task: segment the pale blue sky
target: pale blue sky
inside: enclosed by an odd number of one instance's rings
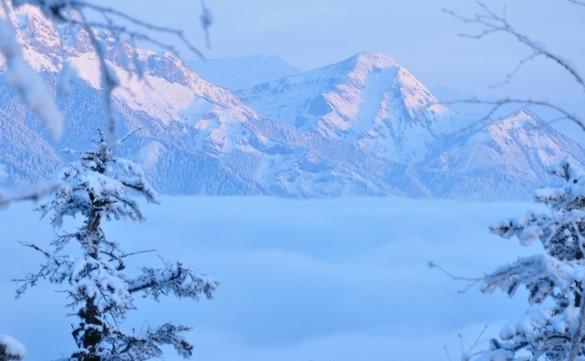
[[[522,46],[502,36],[497,36],[481,41],[459,38],[456,33],[473,29],[441,11],[443,6],[469,15],[476,7],[475,2],[466,0],[206,0],[213,13],[215,22],[211,30],[213,49],[204,51],[211,58],[259,54],[280,56],[293,65],[303,68],[310,68],[338,61],[361,51],[383,52],[392,55],[425,83],[434,89],[446,87],[456,95],[468,96],[474,94],[485,96],[489,85],[501,81],[519,58],[528,54]],[[506,3],[509,17],[522,30],[531,34],[573,62],[577,67],[585,68],[585,30],[582,21],[585,17],[585,7],[579,7],[562,0],[487,0],[487,4],[500,11]],[[199,0],[173,0],[157,1],[129,0],[123,1],[103,0],[151,21],[186,29],[191,39],[198,43],[203,43],[198,20],[200,11]],[[541,62],[536,62],[521,72],[512,86],[498,91],[551,98],[573,105],[582,103],[584,93],[577,91],[570,78]]]

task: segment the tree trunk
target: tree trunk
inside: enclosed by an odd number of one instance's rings
[[[100,352],[100,345],[102,341],[105,330],[105,326],[99,315],[98,309],[94,302],[94,299],[88,299],[86,302],[86,306],[80,310],[78,314],[82,321],[77,329],[73,333],[74,338],[76,339],[79,347],[83,347],[86,351],[72,357],[80,361],[101,361]]]

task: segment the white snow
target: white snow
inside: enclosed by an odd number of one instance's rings
[[[13,358],[19,359],[23,359],[26,355],[26,349],[24,345],[17,340],[11,336],[7,335],[0,335],[0,345],[4,346],[7,355]]]
[[[140,164],[144,170],[148,170],[154,167],[157,163],[160,157],[162,152],[164,152],[164,146],[159,142],[155,141],[151,141],[139,150],[138,157]]]
[[[438,135],[457,129],[462,126],[455,122],[450,111],[439,103],[428,89],[405,68],[386,54],[362,53],[338,63],[237,92],[243,99],[265,117],[285,121],[305,129],[315,130],[327,137],[358,142],[363,148],[376,155],[395,162],[409,164],[422,160],[429,152]]]
[[[162,144],[146,164],[150,176],[162,192],[221,194],[264,194],[295,197],[398,194],[403,195],[495,199],[527,198],[535,186],[547,181],[545,166],[568,154],[583,162],[585,153],[579,145],[521,115],[493,124],[479,132],[460,132],[464,119],[460,119],[437,101],[427,88],[403,66],[387,55],[363,52],[341,62],[245,90],[238,94],[272,120],[268,121],[230,92],[204,80],[173,56],[139,49],[135,57],[145,62],[141,68],[132,62],[135,58],[128,44],[113,44],[109,66],[123,85],[113,92],[119,129],[146,129],[140,135],[140,147],[154,139]],[[17,10],[18,38],[27,41],[22,53],[31,66],[17,60],[6,78],[19,85],[26,99],[48,123],[54,134],[60,132],[60,118],[42,81],[33,81],[21,71],[44,70],[43,76],[60,76],[54,72],[66,69],[56,85],[50,82],[50,93],[65,94],[69,91],[76,95],[63,101],[68,119],[85,119],[69,125],[59,146],[79,149],[80,136],[102,123],[98,113],[84,114],[83,109],[102,107],[103,100],[95,89],[102,88],[98,65],[86,35],[72,30],[64,34],[65,50],[61,52],[54,29],[35,8],[23,6]],[[46,141],[43,127],[29,128],[20,115],[6,128],[5,154],[16,148],[27,148],[27,155],[3,161],[14,175],[16,186],[47,176],[60,162],[58,149]],[[144,148],[134,160],[146,161]]]

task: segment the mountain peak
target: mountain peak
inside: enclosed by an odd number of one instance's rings
[[[400,67],[400,64],[393,58],[387,54],[370,52],[362,52],[356,54],[347,60],[353,63],[357,67],[363,67],[384,69],[392,67]]]
[[[526,109],[521,109],[516,112],[505,118],[507,121],[515,123],[518,125],[520,125],[524,123],[533,123],[538,122],[538,120],[537,116]]]
[[[416,162],[426,155],[438,134],[451,129],[454,125],[447,119],[449,112],[447,108],[438,104],[431,92],[406,69],[388,55],[376,53],[359,53],[340,62],[238,92],[244,101],[266,118],[277,119],[306,130],[315,131],[326,138],[347,141],[359,145],[361,149],[375,153],[381,158],[402,163]],[[404,139],[417,140],[405,142]]]

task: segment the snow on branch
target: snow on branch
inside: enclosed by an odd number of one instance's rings
[[[489,348],[474,354],[469,360],[473,361],[526,360],[569,361],[584,360],[585,354],[585,174],[579,165],[571,159],[565,159],[550,169],[551,173],[563,182],[558,187],[542,189],[537,192],[535,199],[547,207],[549,212],[541,214],[531,212],[523,218],[506,220],[491,227],[491,231],[504,238],[517,238],[524,246],[539,241],[543,247],[543,253],[529,257],[521,258],[510,264],[501,267],[484,277],[481,282],[481,292],[491,293],[498,289],[510,296],[514,296],[520,287],[524,286],[528,292],[527,300],[530,306],[524,316],[517,322],[511,322],[501,330],[499,337],[489,341]]]
[[[0,335],[0,361],[19,361],[23,360],[26,354],[26,350],[24,346],[17,340],[10,336],[6,335]]]
[[[485,293],[491,293],[498,288],[512,297],[515,293],[519,286],[524,285],[529,292],[529,303],[542,303],[546,298],[551,296],[554,291],[565,290],[579,277],[578,268],[574,265],[562,263],[555,258],[544,255],[538,255],[526,258],[522,258],[511,264],[502,267],[484,278],[481,287],[481,291]]]
[[[173,347],[180,356],[186,359],[192,356],[193,347],[181,334],[190,330],[190,328],[185,326],[167,323],[154,330],[149,328],[142,334],[138,333],[130,336],[120,332],[114,332],[113,336],[109,341],[116,345],[115,349],[118,350],[115,354],[109,356],[106,360],[126,361],[144,361],[154,358],[162,358],[163,354],[162,346],[168,345]]]
[[[37,285],[40,280],[47,280],[53,283],[61,283],[69,278],[76,262],[68,256],[59,256],[43,249],[37,245],[30,243],[22,243],[22,245],[40,253],[44,256],[46,261],[40,267],[36,273],[30,273],[23,278],[13,280],[19,284],[16,293],[16,297],[21,297],[28,289]]]
[[[171,294],[180,298],[190,298],[198,300],[201,295],[205,295],[206,298],[211,299],[218,283],[205,275],[195,273],[191,270],[186,268],[179,262],[173,264],[165,263],[165,267],[160,269],[146,267],[142,269],[142,275],[130,281],[129,282],[129,292],[133,293],[138,292],[143,292],[145,296],[151,296],[157,301],[161,295],[166,295]]]
[[[45,214],[51,213],[51,221],[54,226],[61,227],[64,216],[72,216],[79,213],[87,217],[93,216],[94,206],[98,205],[106,220],[127,218],[138,221],[142,221],[144,217],[137,203],[133,198],[126,195],[127,192],[136,193],[143,197],[149,202],[158,204],[158,194],[146,180],[140,167],[129,160],[114,157],[111,148],[104,135],[101,131],[96,144],[96,149],[84,153],[81,159],[62,172],[61,179],[64,185],[58,189],[51,202],[41,206],[40,210]]]

